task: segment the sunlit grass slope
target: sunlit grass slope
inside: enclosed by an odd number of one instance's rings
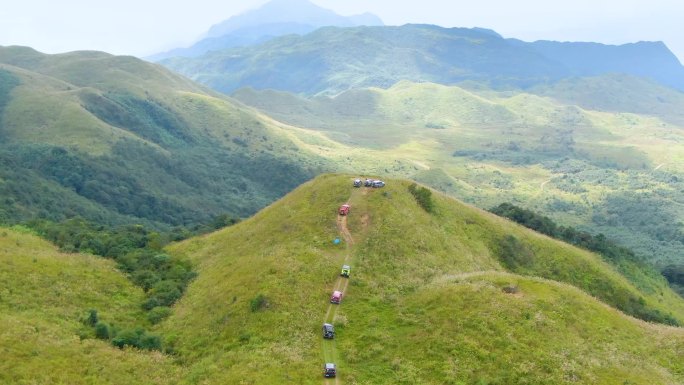
[[[350,175],[326,175],[314,179],[246,221],[229,228],[171,246],[170,253],[186,255],[196,262],[199,274],[162,328],[187,366],[189,383],[314,384],[319,382],[322,359],[320,327],[346,248],[332,244],[336,235],[336,208],[346,201],[353,206],[347,223],[356,243],[351,248],[352,273],[350,284],[336,317],[340,382],[361,384],[536,383],[666,384],[681,382],[683,366],[676,358],[684,346],[684,333],[680,329],[644,323],[615,309],[669,312],[677,320],[684,321],[684,303],[661,279],[644,283],[650,292],[640,290],[597,256],[530,231],[505,220],[435,193],[435,214],[425,213],[408,191],[409,181],[390,180],[384,189],[353,189]],[[511,258],[501,251],[506,242],[515,242],[521,253]],[[502,292],[505,286],[516,287],[514,294]]]
[[[343,259],[343,246],[332,244],[338,234],[336,227],[336,209],[350,197],[350,191],[344,177],[323,177],[306,184],[251,218],[235,226],[173,246],[170,252],[186,255],[197,263],[198,278],[191,284],[182,300],[177,304],[174,315],[164,323],[163,330],[175,340],[175,348],[191,367],[191,377],[198,382],[235,383],[242,379],[254,384],[285,383],[314,383],[320,380],[320,344],[318,331],[324,317],[330,293]],[[267,304],[263,309],[252,312],[250,302],[260,294],[266,296]]]
[[[140,306],[145,297],[142,290],[134,286],[116,269],[111,261],[88,255],[60,253],[54,246],[35,236],[15,229],[0,228],[0,340],[0,384],[171,384],[179,377],[180,369],[172,364],[172,359],[159,353],[145,353],[115,348],[110,343],[94,339],[93,328],[82,323],[90,309],[97,310],[99,319],[121,328],[146,324]]]

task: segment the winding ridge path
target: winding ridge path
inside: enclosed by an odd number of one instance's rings
[[[545,191],[544,190],[545,185],[551,181],[553,179],[549,179],[545,181],[540,184],[541,191]]]
[[[353,238],[347,227],[347,216],[337,215],[337,228],[345,242],[345,250],[344,259],[342,264],[350,264],[351,255],[350,250],[354,242]],[[323,351],[324,361],[334,363],[338,362],[338,356],[336,346],[336,339],[324,340],[322,345]],[[334,286],[333,290],[340,290],[343,294],[343,302],[349,282],[349,278],[338,276]],[[329,303],[323,322],[324,323],[333,323],[337,310],[341,304],[336,305]],[[341,382],[339,373],[334,379],[334,384],[339,385]],[[333,380],[324,378],[324,384],[329,384]],[[337,266],[338,270],[342,267]]]

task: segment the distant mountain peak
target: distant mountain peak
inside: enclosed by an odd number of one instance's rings
[[[290,23],[307,24],[313,27],[332,26],[347,27],[363,25],[384,25],[379,17],[370,13],[350,16],[340,16],[333,11],[319,6],[308,0],[271,0],[260,7],[232,17],[211,27],[207,33],[206,37],[219,37],[245,27],[251,27],[261,24]]]
[[[158,61],[173,57],[197,57],[207,52],[235,47],[261,43],[275,37],[291,34],[302,35],[326,26],[343,27],[366,26],[384,26],[383,22],[378,16],[367,12],[359,15],[345,16],[338,15],[334,11],[323,8],[307,0],[271,0],[260,7],[239,14],[212,26],[200,41],[187,48],[179,48],[149,56],[147,60]]]

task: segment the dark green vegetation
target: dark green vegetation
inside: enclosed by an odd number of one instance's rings
[[[665,267],[662,271],[662,273],[668,281],[673,288],[677,292],[684,297],[684,264],[677,265],[669,265]]]
[[[577,246],[599,253],[607,259],[614,262],[625,260],[635,262],[639,259],[629,249],[619,246],[601,234],[595,236],[587,232],[578,230],[572,227],[559,226],[550,219],[531,210],[524,209],[508,203],[503,203],[489,210],[494,214],[508,218],[524,226],[541,233]]]
[[[187,286],[196,275],[191,264],[186,258],[170,256],[161,249],[171,241],[177,241],[204,231],[215,230],[224,226],[236,223],[236,220],[222,216],[217,218],[208,226],[199,226],[192,230],[176,228],[173,232],[161,233],[149,230],[139,225],[132,225],[113,228],[93,224],[81,219],[72,219],[59,223],[55,223],[43,220],[30,222],[29,226],[41,236],[55,243],[64,252],[90,253],[114,260],[118,269],[145,293],[145,300],[140,306],[147,312],[145,324],[157,324],[172,314],[171,307],[183,294]],[[94,328],[95,337],[108,341],[120,348],[127,346],[150,350],[162,350],[161,336],[146,331],[141,325],[131,328],[121,329],[108,323],[107,320],[99,320],[96,309],[91,309],[84,323]]]
[[[91,308],[84,323],[94,328],[95,337],[99,339],[109,341],[115,346],[121,349],[128,347],[132,347],[144,350],[162,350],[161,339],[158,335],[147,333],[143,328],[139,327],[132,329],[119,330],[119,329],[99,320],[97,310]]]
[[[171,240],[177,241],[189,232],[180,230],[170,234],[162,234],[148,230],[139,225],[133,225],[110,229],[78,219],[72,219],[61,223],[55,223],[44,221],[34,221],[29,224],[40,235],[58,245],[63,251],[91,253],[116,260],[118,268],[146,293],[147,299],[143,305],[144,309],[150,311],[158,307],[168,308],[179,299],[190,281],[195,277],[191,264],[183,258],[169,256],[161,250]],[[157,310],[155,314],[162,314],[164,310]]]
[[[419,187],[415,184],[411,184],[408,188],[408,190],[414,197],[418,203],[426,212],[431,213],[434,211],[434,203],[432,199],[432,192],[428,189],[422,186]]]
[[[0,208],[0,222],[9,224],[39,218],[60,222],[75,215],[100,224],[121,224],[140,223],[159,228],[205,223],[223,212],[237,217],[250,215],[308,179],[325,165],[318,157],[301,151],[288,134],[265,118],[239,106],[229,98],[214,93],[158,66],[130,57],[118,57],[96,52],[79,52],[56,55],[45,55],[23,47],[0,47],[0,195],[4,201]]]
[[[20,84],[19,79],[10,72],[5,70],[0,69],[0,119],[2,119],[4,107],[9,103],[10,99],[10,93],[16,86]]]
[[[273,89],[307,95],[325,94],[332,95],[355,88],[368,87],[388,88],[401,80],[421,82],[426,81],[449,85],[467,81],[481,82],[496,88],[525,88],[575,76],[594,76],[612,73],[622,73],[645,77],[659,82],[664,85],[684,90],[684,68],[664,44],[647,42],[617,46],[607,46],[598,44],[545,42],[527,43],[511,39],[505,39],[493,31],[484,29],[445,28],[429,25],[406,25],[398,27],[386,26],[345,28],[325,27],[302,36],[290,35],[270,40],[261,44],[212,51],[195,58],[171,58],[160,61],[166,66],[216,90],[229,93],[246,86],[258,89]]]

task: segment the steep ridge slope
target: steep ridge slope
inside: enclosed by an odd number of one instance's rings
[[[91,309],[97,310],[100,319],[121,328],[144,324],[141,306],[145,296],[140,288],[135,287],[116,269],[111,261],[89,255],[60,253],[54,246],[39,238],[18,229],[0,228],[0,323],[2,327],[0,334],[0,351],[3,358],[0,362],[0,383],[7,384],[166,384],[173,383],[180,378],[181,368],[174,365],[172,358],[161,354],[117,349],[107,342],[94,339],[92,327],[83,325],[82,321]]]
[[[76,215],[101,223],[147,222],[159,226],[180,225],[205,221],[213,215],[229,213],[235,216],[250,215],[309,178],[324,164],[319,157],[301,150],[285,133],[267,119],[224,96],[215,93],[159,66],[131,57],[114,56],[99,52],[76,52],[57,55],[46,55],[24,47],[0,47],[0,165],[0,192],[12,202],[0,210],[0,221],[15,222],[40,216],[55,220]]]
[[[307,183],[253,217],[233,227],[171,246],[169,252],[188,256],[197,264],[199,276],[161,327],[186,365],[193,382],[215,383],[319,383],[322,360],[321,315],[326,314],[329,298],[346,255],[348,241],[336,246],[332,241],[340,235],[335,210],[347,200],[353,207],[346,224],[355,242],[350,246],[353,271],[343,304],[335,313],[337,362],[341,383],[349,383],[519,383],[614,383],[618,379],[638,384],[665,384],[682,382],[682,364],[675,358],[684,347],[684,334],[681,329],[643,323],[599,301],[630,311],[635,307],[669,313],[680,322],[684,320],[684,302],[661,281],[651,282],[653,290],[641,291],[595,255],[542,236],[490,214],[434,193],[435,214],[425,213],[408,192],[409,181],[390,180],[384,189],[352,189],[349,175],[325,175]],[[502,264],[510,260],[502,245],[513,240],[521,252],[514,266]],[[510,294],[501,290],[507,286],[513,287]]]

